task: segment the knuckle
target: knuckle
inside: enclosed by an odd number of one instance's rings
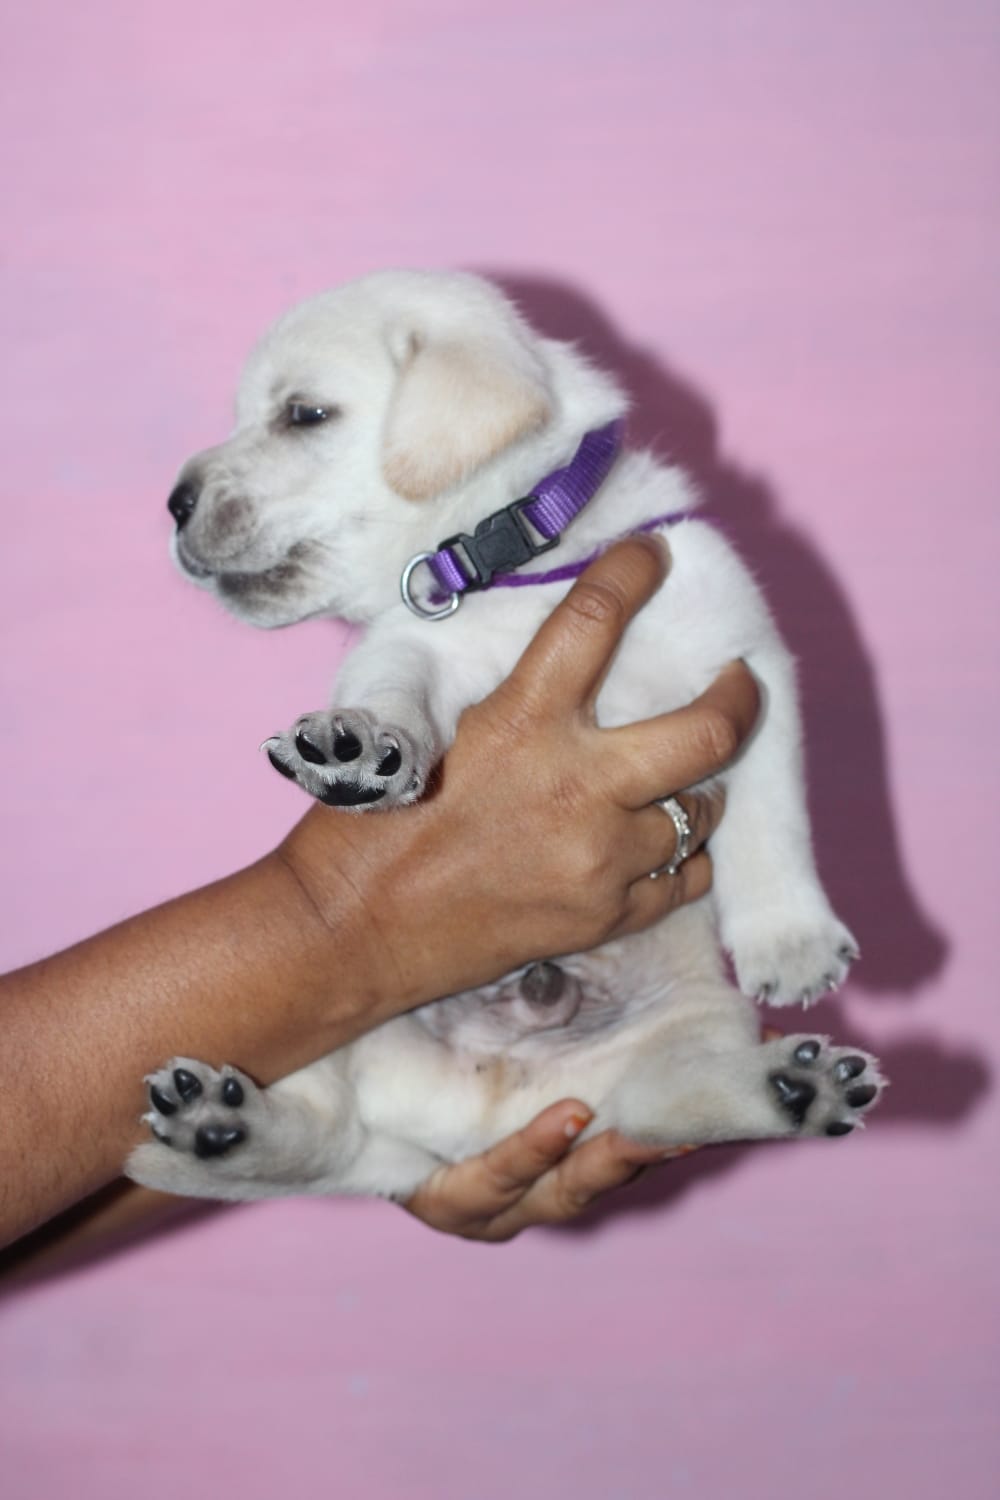
[[[738,725],[723,709],[717,706],[704,707],[699,717],[698,728],[699,744],[705,755],[706,760],[713,766],[726,765],[740,749],[741,737]]]
[[[575,1217],[587,1207],[593,1195],[587,1191],[582,1184],[572,1183],[567,1180],[560,1180],[556,1185],[553,1204],[553,1216],[560,1220]]]
[[[567,608],[586,624],[609,625],[623,628],[627,618],[626,602],[620,589],[610,582],[584,579],[574,588],[565,601]]]
[[[599,934],[618,919],[622,902],[627,894],[628,886],[617,865],[611,851],[590,841],[581,847],[574,862],[575,901],[589,926]]]
[[[602,884],[609,865],[609,850],[595,837],[593,827],[587,826],[583,830],[577,844],[577,864],[582,875],[595,887]]]
[[[710,856],[702,850],[683,866],[674,885],[674,893],[677,906],[702,898],[712,888],[713,872]]]
[[[502,1156],[487,1152],[481,1160],[483,1181],[486,1189],[496,1203],[505,1203],[522,1191],[522,1187],[518,1179],[520,1175],[515,1169],[515,1163],[511,1161],[511,1142],[504,1142]],[[514,1147],[515,1151],[521,1142],[517,1141]]]
[[[459,719],[459,727],[477,734],[487,734],[506,743],[516,743],[528,736],[536,725],[538,715],[536,707],[507,679],[494,692],[488,700],[466,708]]]

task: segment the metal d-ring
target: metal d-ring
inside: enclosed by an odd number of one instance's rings
[[[421,552],[412,557],[404,568],[400,581],[400,590],[403,601],[412,613],[425,620],[438,620],[448,617],[458,609],[462,596],[456,592],[452,592],[446,604],[435,610],[428,609],[411,594],[410,581],[414,570],[422,563],[427,562],[437,554],[430,552]]]

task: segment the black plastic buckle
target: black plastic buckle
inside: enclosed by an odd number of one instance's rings
[[[473,534],[461,533],[442,541],[438,550],[460,549],[459,562],[472,574],[465,591],[472,592],[488,587],[496,574],[509,572],[556,546],[560,539],[559,535],[539,542],[530,529],[530,523],[520,514],[524,507],[534,501],[536,497],[529,495],[494,513],[479,522]]]

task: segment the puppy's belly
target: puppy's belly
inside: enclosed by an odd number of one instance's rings
[[[548,1104],[569,1096],[580,1097],[596,1110],[627,1066],[637,1042],[635,1028],[620,1029],[612,1038],[602,1037],[599,1046],[584,1042],[547,1055],[539,1053],[531,1059],[477,1054],[458,1050],[430,1036],[412,1017],[379,1029],[357,1046],[362,1053],[355,1079],[359,1112],[369,1137],[417,1146],[439,1161],[453,1162],[478,1153],[526,1123]]]
[[[580,1007],[568,1025],[527,1030],[502,992],[508,982],[445,1000],[394,1021],[361,1039],[350,1050],[350,1069],[362,1120],[370,1133],[418,1145],[439,1160],[455,1161],[482,1150],[526,1123],[545,1106],[565,1097],[579,1097],[598,1113],[635,1058],[654,1040],[669,1047],[672,1032],[687,1039],[703,1018],[718,1039],[729,1031],[749,1037],[756,1029],[755,1012],[725,980],[708,906],[701,903],[675,913],[667,923],[589,954],[559,961],[581,986]]]

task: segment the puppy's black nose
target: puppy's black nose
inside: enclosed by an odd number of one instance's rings
[[[174,488],[167,502],[168,509],[180,530],[184,527],[196,508],[199,492],[197,486],[189,481],[183,481]]]

